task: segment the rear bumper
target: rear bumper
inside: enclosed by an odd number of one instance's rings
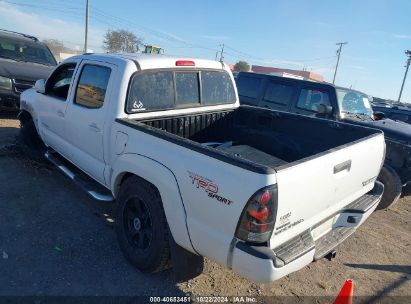
[[[350,204],[333,216],[336,219],[330,231],[316,240],[313,239],[311,231],[317,227],[313,227],[278,247],[273,249],[267,247],[257,246],[253,246],[236,239],[233,242],[234,247],[232,251],[231,264],[233,271],[248,279],[258,282],[271,282],[302,268],[314,261],[323,257],[332,250],[354,232],[371,214],[375,210],[382,197],[384,186],[380,183],[376,181],[374,189],[356,200]]]

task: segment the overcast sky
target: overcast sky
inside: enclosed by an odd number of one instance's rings
[[[323,75],[327,81],[332,81],[336,60],[337,42],[349,42],[343,47],[336,84],[357,89],[374,96],[397,100],[405,70],[406,57],[404,51],[411,48],[411,0],[347,0],[343,1],[299,0],[209,0],[205,1],[181,0],[132,1],[128,0],[91,0],[90,18],[89,49],[100,53],[104,34],[109,29],[128,29],[143,38],[146,43],[160,45],[169,54],[203,57],[214,59],[221,44],[225,44],[224,60],[229,63],[245,60],[251,64],[297,69],[303,68]],[[0,28],[28,33],[43,38],[52,38],[64,41],[69,47],[82,49],[84,41],[85,0],[38,0],[34,1],[0,0]],[[411,102],[411,74],[405,84],[402,101]]]

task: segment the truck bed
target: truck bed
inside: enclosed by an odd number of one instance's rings
[[[118,122],[173,142],[186,147],[255,172],[268,173],[283,169],[309,159],[317,157],[322,154],[338,150],[357,142],[381,133],[375,129],[360,127],[344,123],[340,123],[293,114],[262,109],[246,106],[242,106],[234,110],[193,114],[179,116],[163,117],[151,119],[117,119]]]

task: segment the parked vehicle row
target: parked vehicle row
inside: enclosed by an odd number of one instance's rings
[[[396,201],[401,194],[403,186],[411,182],[411,125],[390,119],[382,119],[381,113],[374,113],[367,95],[361,92],[324,83],[275,76],[263,74],[240,72],[236,80],[239,93],[240,103],[280,111],[327,119],[336,122],[346,122],[357,125],[379,129],[384,132],[386,145],[386,155],[384,165],[378,178],[386,187],[379,208],[386,208]],[[369,155],[374,154],[370,148]]]
[[[373,106],[374,111],[382,113],[384,118],[388,118],[393,120],[407,122],[405,123],[411,124],[411,106],[406,106],[402,104],[395,104],[395,105],[376,103],[372,103],[372,108]]]
[[[37,81],[34,89],[27,90],[21,96],[19,117],[22,123],[21,136],[29,146],[46,150],[46,157],[95,198],[101,200],[115,199],[117,206],[117,233],[120,246],[127,260],[143,272],[156,272],[173,266],[181,280],[197,274],[202,270],[202,256],[207,257],[254,281],[273,281],[325,256],[331,259],[335,254],[333,249],[355,231],[378,206],[384,187],[376,179],[383,164],[385,149],[383,132],[376,129],[295,114],[240,105],[234,80],[228,66],[220,62],[198,59],[140,55],[86,54],[67,59],[55,69],[48,79]],[[304,105],[308,105],[308,95],[315,92],[307,90]],[[334,111],[326,106],[324,111]]]

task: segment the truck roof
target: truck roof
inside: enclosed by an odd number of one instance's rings
[[[6,30],[4,29],[0,29],[0,36],[6,38],[11,38],[15,40],[23,41],[28,42],[26,41],[35,42],[39,42],[38,38],[31,35],[26,34],[13,31]]]
[[[149,54],[123,53],[125,54],[115,53],[88,53],[76,56],[71,58],[76,58],[83,59],[87,56],[87,59],[102,60],[111,62],[120,61],[132,61],[136,63],[141,70],[150,69],[173,68],[177,66],[180,68],[189,68],[220,69],[228,70],[229,69],[227,65],[218,61],[197,58],[185,56],[174,56],[158,54],[154,55]],[[179,61],[190,61],[194,62],[194,66],[178,66],[177,63]]]
[[[347,90],[361,94],[367,95],[369,95],[365,93],[354,89],[338,86],[328,82],[324,81],[322,81],[324,82],[301,79],[285,77],[269,74],[260,73],[248,72],[240,72],[239,75],[243,74],[252,75],[257,75],[261,77],[265,77],[273,79],[273,78],[278,80],[302,83],[307,85],[311,85],[314,84],[326,87],[338,89]]]

